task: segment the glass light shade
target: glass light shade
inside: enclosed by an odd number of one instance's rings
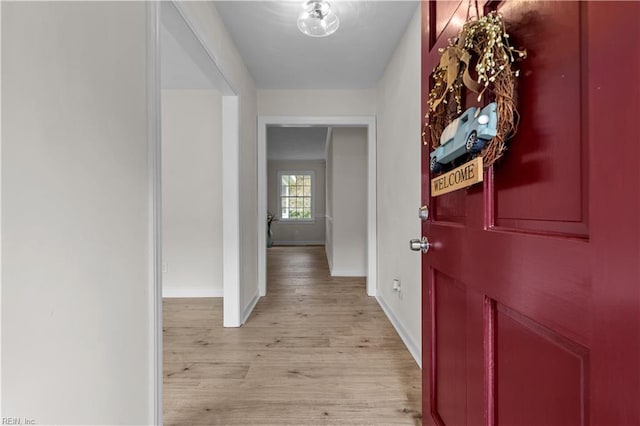
[[[339,28],[339,19],[331,9],[329,3],[325,1],[318,1],[313,0],[306,2],[303,6],[303,12],[299,15],[297,23],[299,29],[305,34],[312,37],[324,37],[332,34]]]

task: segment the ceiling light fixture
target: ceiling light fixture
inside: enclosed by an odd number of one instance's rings
[[[331,9],[330,5],[327,1],[321,0],[311,0],[303,4],[303,11],[299,16],[297,22],[298,28],[305,34],[312,37],[324,37],[332,34],[339,28],[339,19]]]

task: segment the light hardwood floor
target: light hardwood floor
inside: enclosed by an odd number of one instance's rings
[[[240,328],[222,328],[222,299],[164,299],[164,419],[166,425],[344,425],[348,424],[377,425],[421,424],[421,372],[375,300],[366,296],[364,278],[330,278],[323,247],[275,247],[268,250],[268,295],[261,299],[247,323]]]

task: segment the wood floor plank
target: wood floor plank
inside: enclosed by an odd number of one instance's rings
[[[375,300],[366,295],[366,287],[364,278],[336,278],[330,276],[323,247],[275,247],[268,250],[268,295],[260,300],[247,323],[242,328],[222,328],[222,299],[164,299],[164,421],[168,425],[421,425],[421,372]]]

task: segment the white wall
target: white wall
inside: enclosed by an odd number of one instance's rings
[[[240,247],[240,270],[241,296],[243,309],[246,314],[257,300],[258,294],[257,270],[258,266],[257,251],[257,191],[256,104],[256,91],[254,82],[236,48],[217,11],[213,2],[203,2],[192,1],[181,3],[185,11],[197,23],[197,30],[203,38],[207,46],[214,55],[218,64],[239,96],[240,120],[240,210],[241,214],[240,221],[241,236]]]
[[[163,224],[162,247],[164,271],[163,276],[163,297],[222,297],[223,292],[222,277],[222,152],[221,129],[222,125],[221,96],[217,90],[162,90],[162,210]]]
[[[370,90],[259,90],[257,97],[258,115],[310,116],[330,116],[353,115],[372,115],[376,113],[376,90]]]
[[[329,262],[332,276],[366,276],[367,264],[367,128],[336,127],[332,129],[331,144],[331,157],[327,159],[331,173],[331,190],[328,194],[331,207],[331,214],[328,218],[331,235],[331,245],[328,251],[331,255]]]
[[[315,179],[313,183],[314,189],[313,197],[314,221],[300,223],[275,221],[272,223],[273,241],[275,245],[287,245],[324,244],[325,240],[325,160],[305,161],[283,161],[269,160],[268,165],[268,209],[278,216],[278,172],[285,171],[312,171]]]
[[[420,361],[421,335],[421,255],[408,250],[408,241],[412,238],[419,238],[421,234],[421,224],[417,217],[417,210],[420,205],[420,169],[421,141],[420,136],[421,116],[420,93],[420,8],[418,8],[405,34],[386,69],[378,85],[378,265],[378,298],[415,358]],[[401,281],[401,293],[392,291],[392,282],[395,277]]]
[[[333,129],[330,128],[327,140],[326,151],[326,171],[325,202],[326,217],[325,222],[325,248],[329,269],[333,270],[333,247],[334,243],[333,238],[333,202],[332,198],[334,182],[333,181]]]
[[[2,270],[2,416],[27,416],[39,424],[148,424],[152,422],[152,365],[149,260],[149,203],[147,67],[147,12],[145,3],[75,2],[2,2]]]

